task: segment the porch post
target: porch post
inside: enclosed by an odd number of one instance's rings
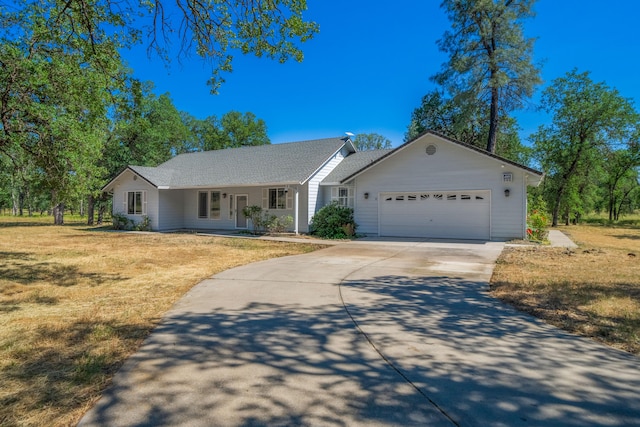
[[[294,231],[297,236],[299,233],[299,223],[298,225],[299,219],[299,190],[298,186],[295,187],[294,206]]]

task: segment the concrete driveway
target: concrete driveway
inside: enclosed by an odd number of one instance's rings
[[[197,285],[176,305],[138,351],[116,375],[113,386],[80,423],[84,426],[140,426],[144,425],[225,426],[321,425],[342,426],[529,426],[640,425],[640,372],[638,358],[584,339],[571,336],[500,304],[485,294],[494,263],[503,246],[499,243],[463,243],[373,239],[337,245],[311,254],[275,259],[229,270]]]

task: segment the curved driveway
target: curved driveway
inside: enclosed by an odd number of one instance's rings
[[[188,426],[272,426],[276,425],[337,426],[529,426],[640,425],[640,374],[638,358],[565,333],[499,303],[486,294],[493,265],[503,246],[499,243],[457,243],[374,239],[341,244],[309,254],[269,260],[226,271],[194,287],[169,313],[140,349],[115,376],[113,386],[79,424],[85,426],[183,425]]]

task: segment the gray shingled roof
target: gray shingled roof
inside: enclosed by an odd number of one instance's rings
[[[182,188],[209,186],[223,186],[286,183],[304,183],[327,161],[345,145],[345,138],[329,138],[323,139],[290,143],[246,147],[182,154],[175,157],[155,168],[130,166],[132,170],[157,187]]]
[[[330,174],[325,177],[321,183],[321,185],[336,185],[341,183],[346,178],[354,174],[363,168],[394,150],[379,149],[379,150],[360,151],[352,154],[342,160]]]

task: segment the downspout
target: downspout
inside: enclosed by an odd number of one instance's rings
[[[528,206],[528,184],[527,186],[528,179],[528,175],[524,173],[523,185],[523,189],[524,195],[523,200],[524,218],[524,222],[521,233],[523,237],[522,238],[526,240],[527,238],[527,228]]]

